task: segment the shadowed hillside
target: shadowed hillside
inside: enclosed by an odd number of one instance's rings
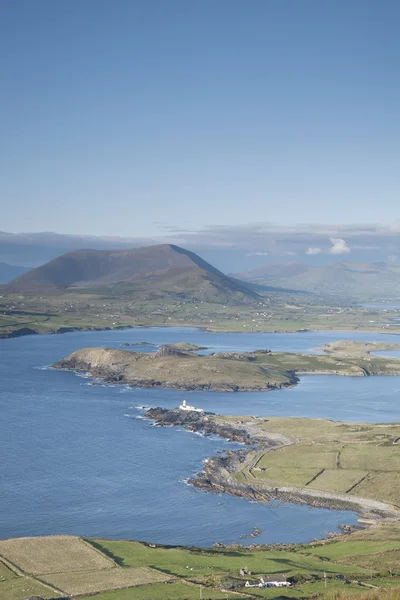
[[[225,301],[233,296],[238,300],[257,298],[258,294],[247,284],[226,276],[194,253],[176,246],[166,244],[147,247],[113,251],[84,249],[68,253],[22,275],[5,287],[5,293],[31,294],[76,288],[102,288],[119,285],[124,286],[131,285],[133,291],[149,291],[156,290],[168,293],[189,294],[195,293],[202,300]]]

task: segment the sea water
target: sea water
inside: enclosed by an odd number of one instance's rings
[[[215,437],[203,437],[178,428],[159,428],[143,418],[143,406],[175,407],[184,399],[207,410],[224,414],[279,415],[321,417],[339,420],[380,422],[399,421],[398,404],[400,377],[353,378],[328,376],[306,376],[297,387],[269,392],[230,393],[131,388],[125,385],[109,385],[69,372],[50,370],[49,365],[75,350],[88,346],[121,347],[123,343],[150,342],[149,346],[129,346],[128,349],[153,351],[161,344],[185,341],[208,347],[207,351],[245,351],[264,348],[297,352],[317,351],[321,344],[340,339],[396,341],[396,336],[346,332],[309,332],[293,334],[214,334],[187,328],[154,328],[25,337],[0,341],[0,451],[0,538],[65,533],[116,538],[140,539],[158,543],[211,545],[216,541],[250,543],[304,542],[334,530],[340,524],[357,522],[353,512],[311,508],[303,505],[274,502],[267,504],[249,502],[245,499],[199,491],[187,484],[187,479],[202,469],[205,460],[219,452],[239,446]],[[239,537],[251,532],[254,526],[264,531],[257,539]]]

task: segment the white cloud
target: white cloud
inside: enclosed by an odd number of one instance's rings
[[[329,250],[329,254],[345,254],[350,252],[351,250],[344,239],[340,238],[330,238],[331,244],[332,242],[332,246]]]
[[[307,251],[306,252],[307,255],[316,255],[322,253],[322,249],[318,247],[309,247]]]
[[[269,253],[267,252],[249,252],[251,253],[247,253],[246,256],[268,256]]]

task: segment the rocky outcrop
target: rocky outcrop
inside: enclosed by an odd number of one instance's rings
[[[145,414],[146,417],[155,421],[156,425],[161,426],[182,426],[186,429],[196,432],[201,432],[206,435],[216,435],[237,442],[249,445],[254,443],[249,434],[246,430],[234,427],[227,424],[216,422],[213,418],[213,413],[200,413],[195,411],[191,411],[176,409],[170,410],[163,408],[151,408]]]
[[[31,328],[26,327],[22,327],[11,332],[6,332],[4,333],[0,332],[0,339],[12,338],[24,336],[29,335],[35,335],[39,333],[35,330]]]
[[[167,347],[171,348],[171,347],[181,351],[188,352],[195,352],[208,349],[207,348],[207,347],[199,345],[193,344],[192,343],[183,341],[184,342],[180,342],[173,344],[169,344],[161,346],[161,348],[167,348]]]

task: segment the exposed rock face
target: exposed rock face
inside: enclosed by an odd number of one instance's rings
[[[154,358],[158,358],[166,356],[176,356],[181,357],[185,355],[185,352],[173,345],[164,345],[155,353]]]
[[[191,431],[202,432],[207,435],[217,435],[236,442],[247,444],[253,443],[248,432],[243,429],[235,428],[226,424],[217,423],[213,418],[213,413],[201,413],[194,411],[188,411],[177,409],[170,410],[163,408],[154,408],[149,410],[144,414],[147,418],[155,420],[157,425],[162,426],[168,426],[177,425],[182,426]]]

